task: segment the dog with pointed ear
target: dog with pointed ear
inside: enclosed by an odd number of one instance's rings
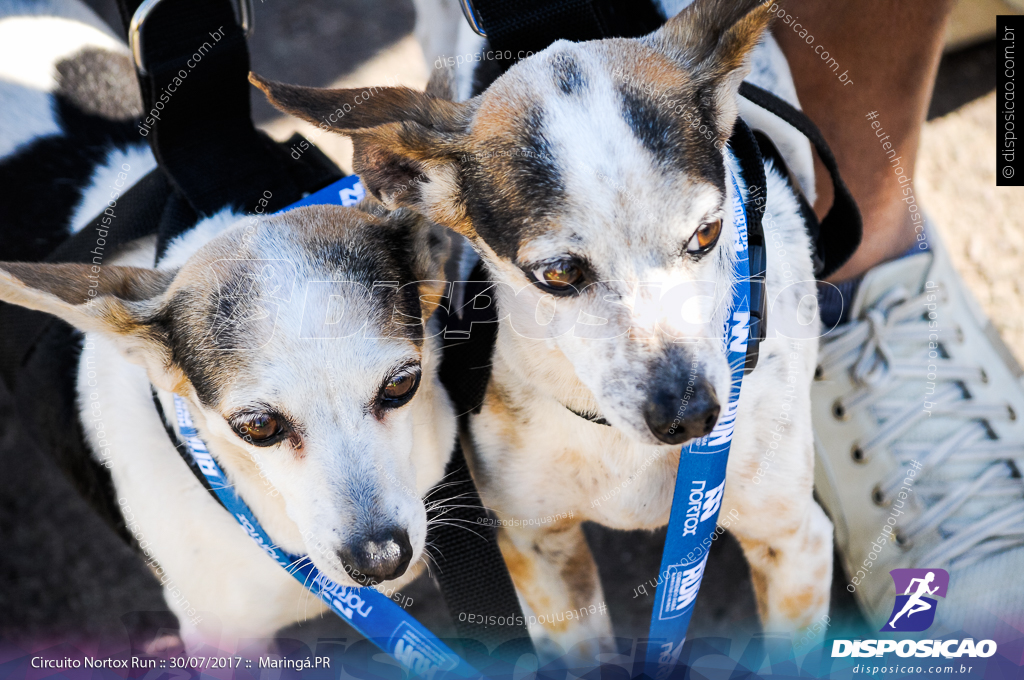
[[[449,70],[435,70],[425,93],[402,87],[323,89],[272,82],[252,72],[250,79],[276,107],[321,128],[352,137],[355,147],[354,168],[370,192],[387,205],[411,207],[467,237],[480,237],[484,243],[500,239],[492,230],[508,231],[498,215],[489,215],[489,199],[530,213],[530,180],[550,180],[536,175],[561,160],[544,147],[543,119],[559,96],[586,98],[590,91],[609,85],[620,90],[619,100],[644,89],[657,95],[641,116],[677,113],[675,123],[659,128],[655,121],[635,120],[652,137],[664,135],[663,145],[688,139],[690,123],[699,122],[694,130],[712,131],[720,147],[730,135],[737,114],[736,92],[745,72],[744,59],[768,22],[766,11],[749,2],[696,2],[645,39],[596,41],[585,48],[560,41],[544,52],[547,58],[532,58],[516,65],[483,94],[465,102],[453,102],[454,76]]]
[[[203,443],[276,544],[292,554],[306,555],[326,577],[341,585],[402,587],[417,575],[425,550],[427,518],[423,497],[442,478],[456,430],[453,408],[438,378],[439,346],[429,320],[445,290],[443,269],[449,235],[412,210],[385,211],[371,199],[362,209],[327,206],[302,207],[256,221],[218,216],[208,218],[170,244],[161,269],[125,266],[123,257],[152,261],[152,247],[94,264],[0,263],[0,300],[57,316],[86,333],[78,377],[80,413],[87,440],[97,459],[108,465],[125,520],[158,569],[187,644],[268,636],[304,616],[308,591],[275,562],[206,494],[181,459],[152,402],[155,394],[164,414],[176,415],[175,395],[183,399]],[[96,433],[96,413],[102,413],[102,432]],[[195,617],[196,610],[216,616]]]
[[[759,368],[745,379],[738,409],[721,418],[732,377],[721,336],[735,280],[731,265],[741,245],[734,222],[734,163],[725,150],[738,115],[738,88],[755,59],[763,59],[767,8],[754,0],[697,0],[648,37],[575,43],[560,41],[518,63],[471,100],[453,101],[449,77],[434,77],[426,93],[400,88],[328,90],[281,84],[250,76],[279,109],[355,140],[355,168],[372,194],[388,204],[411,207],[468,238],[488,267],[500,314],[491,381],[480,412],[469,419],[473,464],[486,502],[507,520],[499,534],[516,586],[544,624],[545,632],[564,645],[611,634],[610,621],[600,614],[601,586],[579,523],[588,520],[619,529],[654,529],[668,521],[681,446],[714,431],[729,432],[734,442],[724,497],[709,489],[706,507],[720,506],[751,564],[759,609],[765,629],[795,631],[810,625],[827,611],[832,560],[830,523],[812,499],[813,457],[809,394],[817,344],[813,337],[793,348],[780,336],[762,342]],[[801,297],[815,294],[808,239],[793,189],[768,163],[767,206],[785,246],[770,258],[767,285],[773,319],[795,314]],[[772,431],[771,418],[778,417],[778,385],[794,384],[791,425]],[[758,467],[768,441],[791,454]],[[586,608],[590,615],[567,624],[557,620],[557,613]],[[572,519],[545,524],[535,519],[570,512]],[[716,527],[698,522],[695,532],[712,537]],[[773,77],[790,78],[784,62]],[[788,146],[810,150],[801,137]]]

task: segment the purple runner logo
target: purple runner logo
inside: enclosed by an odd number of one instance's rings
[[[890,573],[894,581],[897,594],[892,612],[888,621],[881,631],[920,632],[930,627],[934,620],[937,604],[937,600],[930,596],[936,595],[945,598],[949,581],[949,573],[942,569],[893,569]]]

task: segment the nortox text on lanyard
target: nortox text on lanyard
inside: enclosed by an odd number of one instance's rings
[[[722,333],[732,374],[729,398],[712,432],[684,447],[681,452],[671,512],[660,569],[660,582],[657,588],[645,653],[640,655],[643,660],[643,673],[654,680],[663,680],[669,676],[680,656],[708,556],[710,537],[714,534],[724,492],[726,468],[733,433],[746,357],[750,311],[750,265],[746,214],[735,172],[726,164],[733,191],[733,212],[736,256],[734,271],[736,283],[730,312]]]

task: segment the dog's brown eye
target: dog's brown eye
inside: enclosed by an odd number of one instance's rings
[[[690,253],[701,253],[706,251],[712,247],[717,241],[720,235],[722,228],[722,220],[718,219],[704,224],[696,230],[687,245],[686,250]]]
[[[406,395],[412,389],[414,382],[413,376],[408,374],[401,374],[392,378],[387,384],[384,389],[385,396],[390,399],[398,399]]]
[[[264,443],[274,439],[281,433],[281,426],[279,420],[271,414],[253,414],[239,421],[235,428],[240,436],[255,443]]]
[[[400,407],[409,401],[415,395],[421,376],[419,367],[410,367],[395,374],[386,381],[380,392],[379,401],[381,407],[391,409]]]
[[[580,267],[571,260],[562,260],[533,271],[534,276],[539,283],[552,292],[567,292],[583,279],[583,273]]]

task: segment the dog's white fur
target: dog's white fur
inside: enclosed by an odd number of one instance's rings
[[[77,379],[81,422],[96,460],[109,467],[124,519],[163,584],[166,602],[179,618],[183,640],[191,649],[208,642],[233,652],[239,639],[271,637],[280,627],[322,612],[323,604],[260,549],[237,522],[209,496],[176,452],[154,407],[150,385],[155,385],[164,411],[174,420],[173,392],[185,397],[194,422],[213,455],[276,544],[295,554],[307,554],[326,576],[343,585],[359,585],[345,570],[336,552],[371,518],[407,529],[413,550],[412,566],[401,578],[383,584],[391,593],[416,577],[426,537],[426,515],[421,497],[441,479],[455,435],[454,414],[436,373],[439,356],[436,340],[413,341],[358,329],[365,323],[372,332],[375,318],[391,319],[391,308],[380,309],[376,298],[306,284],[333,280],[330,267],[317,259],[319,249],[338,243],[360,255],[362,229],[369,232],[388,221],[351,209],[331,207],[299,210],[268,222],[225,211],[202,221],[171,243],[160,265],[165,288],[144,302],[121,302],[114,293],[97,296],[93,305],[68,301],[67,289],[76,289],[83,301],[94,266],[84,265],[62,270],[48,265],[0,265],[0,299],[55,314],[85,331]],[[216,403],[203,403],[193,384],[160,341],[137,333],[136,320],[168,303],[176,290],[216,297],[234,261],[273,260],[285,287],[244,300],[252,315],[238,323],[246,340],[257,335],[266,342],[245,345],[211,370],[222,387]],[[40,3],[27,13],[20,2],[0,7],[0,35],[10,24],[22,27],[18,40],[41,40],[38,30],[60,26],[74,51],[87,47],[127,53],[83,6],[72,2]],[[95,171],[70,224],[79,230],[106,205],[114,181],[122,194],[156,163],[142,143],[124,152],[113,149]],[[19,125],[17,106],[31,90],[52,108],[51,87],[40,75],[55,65],[33,63],[28,69],[37,79],[0,77],[0,152],[17,149],[44,134],[59,134],[59,125]],[[262,449],[243,442],[225,418],[261,402],[283,409],[301,423],[301,447],[290,440]],[[418,393],[407,405],[375,417],[366,407],[392,367],[408,361],[420,363],[423,373]],[[147,237],[102,260],[101,271],[134,278],[153,265],[156,241]],[[339,298],[345,315],[335,325],[339,339],[303,339],[303,320],[337,319]],[[439,279],[443,256],[415,255],[422,279]],[[424,245],[426,227],[417,219],[418,244]],[[123,162],[131,163],[131,175],[117,177]]]
[[[610,619],[599,615],[558,623],[557,614],[598,604],[604,596],[579,522],[589,519],[619,529],[656,528],[668,521],[680,447],[663,445],[647,427],[642,409],[659,357],[683,354],[723,401],[731,381],[722,343],[710,329],[721,328],[733,285],[732,187],[726,182],[725,194],[707,178],[706,160],[692,160],[686,144],[667,148],[646,131],[660,127],[674,134],[669,115],[657,119],[657,92],[639,104],[630,102],[648,84],[692,105],[701,87],[709,123],[721,143],[729,137],[738,110],[773,137],[805,193],[814,191],[809,143],[786,124],[737,100],[738,85],[754,61],[753,78],[796,105],[795,90],[781,51],[768,39],[753,47],[766,19],[763,6],[730,26],[721,24],[737,10],[726,1],[699,0],[650,37],[635,41],[559,42],[512,67],[480,95],[462,104],[443,103],[434,93],[384,92],[332,127],[355,140],[355,166],[376,196],[418,210],[468,238],[499,286],[496,295],[501,316],[513,321],[500,323],[490,385],[481,412],[471,418],[470,462],[486,503],[506,521],[499,536],[516,586],[534,613],[545,616],[544,633],[566,646],[581,640],[611,636]],[[818,343],[811,329],[816,293],[808,239],[793,192],[769,162],[765,226],[768,262],[769,338],[762,343],[759,366],[743,382],[720,518],[741,544],[750,564],[763,626],[770,631],[802,630],[827,612],[832,560],[831,525],[812,497],[813,460],[809,394]],[[480,50],[480,40],[465,29],[440,30],[445,21],[462,22],[454,2],[423,0],[417,4],[427,60]],[[581,256],[599,272],[600,291],[555,299],[530,285],[532,268],[565,255]],[[277,106],[318,124],[360,91],[322,92],[255,79]],[[693,310],[706,324],[696,332],[671,321],[680,315],[649,289],[710,280],[715,295],[693,303]],[[698,260],[679,253],[700,224],[725,218],[719,245]],[[567,329],[602,320],[614,331],[586,341]],[[494,154],[524,147],[544,162],[490,160]],[[473,73],[455,73],[455,99],[468,97]],[[571,510],[574,518],[546,525],[529,521]],[[588,422],[566,408],[602,415],[613,427]],[[415,192],[398,191],[416,171],[425,179]],[[527,334],[514,326],[543,315]],[[490,202],[486,210],[474,204],[484,194]]]

